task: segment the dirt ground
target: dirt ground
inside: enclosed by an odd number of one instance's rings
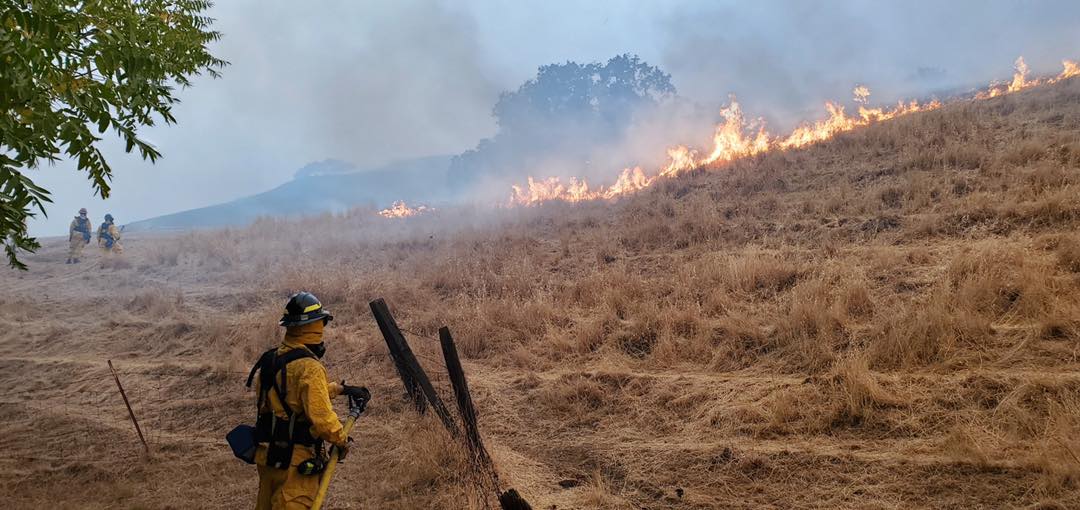
[[[522,210],[453,210],[402,220],[384,220],[367,211],[295,221],[265,219],[247,228],[157,236],[130,235],[120,258],[92,250],[80,265],[65,265],[66,241],[49,238],[25,272],[0,271],[0,452],[0,489],[12,508],[242,508],[254,503],[255,470],[233,458],[222,437],[235,425],[255,418],[244,380],[258,353],[281,340],[277,318],[289,293],[306,288],[318,294],[337,317],[327,335],[330,375],[370,387],[375,397],[354,435],[357,446],[333,483],[329,508],[483,508],[491,499],[473,489],[462,451],[430,417],[419,418],[407,402],[367,303],[383,296],[441,391],[449,391],[435,336],[444,324],[456,333],[487,443],[505,484],[516,488],[537,508],[1080,508],[1080,193],[1080,83],[1073,81],[984,101],[966,102],[870,126],[805,149],[770,154],[690,174],[616,203],[554,204]],[[115,363],[152,451],[145,456],[105,363]]]

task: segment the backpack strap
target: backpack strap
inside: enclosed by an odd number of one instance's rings
[[[263,362],[264,358],[275,355],[277,349],[273,348],[263,353],[260,357],[252,367],[247,378],[246,383],[246,387],[251,388],[256,372],[258,372]]]
[[[276,355],[277,348],[271,348],[262,354],[250,370],[246,383],[246,387],[251,388],[256,372],[260,372],[260,381],[257,400],[256,404],[257,410],[261,407],[266,396],[266,391],[270,386],[266,378],[268,374],[272,377],[272,371],[266,371],[262,369],[268,366],[272,366],[273,360]]]
[[[272,383],[280,401],[285,409],[287,415],[292,417],[294,413],[285,400],[287,392],[287,365],[291,362],[303,358],[315,358],[314,354],[310,352],[307,348],[297,348],[275,357],[273,362],[274,368],[273,367],[274,375],[272,379]],[[279,371],[281,375],[279,386],[277,374]]]
[[[294,413],[285,400],[287,392],[287,366],[290,362],[303,358],[316,358],[307,348],[295,348],[279,356],[277,352],[278,348],[272,348],[261,355],[259,359],[250,370],[246,383],[246,387],[251,387],[257,371],[260,375],[257,404],[257,408],[262,406],[269,389],[273,388],[284,408],[287,415],[291,417]],[[279,384],[278,377],[279,371],[281,375]]]

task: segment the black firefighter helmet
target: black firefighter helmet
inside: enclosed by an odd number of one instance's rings
[[[279,324],[286,327],[303,325],[315,322],[321,320],[329,321],[333,319],[332,314],[324,308],[318,298],[311,293],[302,291],[292,295],[286,305],[284,313]]]

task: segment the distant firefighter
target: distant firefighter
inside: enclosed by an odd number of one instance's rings
[[[79,209],[79,215],[74,218],[69,227],[69,254],[66,264],[78,263],[85,245],[89,243],[92,236],[92,227],[85,208]]]
[[[104,218],[105,221],[101,224],[98,230],[98,244],[105,252],[122,253],[123,249],[119,241],[121,234],[120,230],[114,223],[114,217],[110,214],[106,214]]]

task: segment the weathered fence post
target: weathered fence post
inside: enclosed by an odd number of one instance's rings
[[[478,427],[477,415],[452,335],[447,327],[439,329],[440,341],[450,380],[455,394],[458,407],[465,429],[465,440],[477,466],[488,478],[503,510],[531,510],[531,506],[525,501],[515,489],[509,489],[505,492],[501,492],[500,483],[492,461],[482,442]]]
[[[389,311],[385,301],[380,298],[370,303],[371,309],[387,343],[407,390],[413,385],[418,386],[420,390],[452,436],[458,437],[460,432],[444,403],[436,392],[427,375],[419,363]],[[416,393],[412,393],[416,400]],[[422,407],[418,404],[418,410]]]
[[[391,358],[400,377],[417,410],[421,414],[425,413],[426,406],[422,390],[405,362],[396,338],[403,337],[384,300],[380,298],[370,302],[370,307],[390,352]]]
[[[464,425],[466,443],[471,453],[484,465],[491,465],[491,460],[482,443],[478,428],[475,408],[468,387],[452,335],[447,327],[442,327],[439,331],[441,347],[450,379],[456,398],[457,405]]]
[[[107,360],[108,367],[118,387],[120,393],[129,413],[130,418],[134,425],[139,439],[144,447],[145,452],[148,456],[150,452],[147,443],[142,433],[138,422],[117,374],[110,360]]]

